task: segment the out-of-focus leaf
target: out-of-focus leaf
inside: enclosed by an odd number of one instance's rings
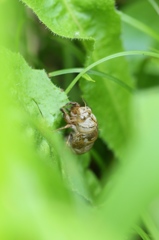
[[[1,44],[3,39],[3,46],[8,47],[13,50],[16,51],[20,49],[24,43],[20,42],[22,39],[21,33],[21,29],[25,20],[25,16],[24,9],[21,3],[19,3],[19,1],[14,0],[10,1],[10,4],[8,4],[8,1],[4,0],[6,1],[0,1],[0,14],[1,18],[0,27],[0,40]],[[9,17],[7,19],[5,16],[6,12]]]
[[[159,60],[157,59],[146,59],[146,60],[142,62],[139,66],[141,67],[139,69],[138,67],[138,72],[136,74],[138,80],[137,83],[138,88],[148,88],[152,87],[159,86]]]
[[[84,173],[78,158],[76,155],[71,152],[70,151],[65,143],[62,144],[61,139],[56,136],[54,138],[53,144],[59,158],[61,170],[64,180],[68,186],[71,191],[73,192],[75,198],[76,196],[79,201],[79,199],[87,204],[92,204],[92,200],[90,192],[86,182],[84,178]]]
[[[158,203],[158,199],[155,199],[155,200],[151,205],[149,209],[149,210],[151,210],[146,213],[144,213],[143,218],[144,223],[149,231],[151,235],[155,240],[159,239],[159,229],[158,231],[159,227],[158,214],[158,208],[159,210]]]
[[[154,9],[159,16],[159,6],[157,2],[155,1],[157,0],[148,0],[148,1]]]
[[[159,35],[158,23],[159,17],[159,16],[155,11],[148,1],[134,1],[132,4],[126,5],[126,7],[122,9],[123,12],[137,20],[138,20],[146,26],[151,29]],[[127,50],[144,50],[150,48],[154,43],[154,39],[150,36],[142,32],[142,27],[140,32],[137,28],[130,26],[130,25],[123,22],[122,21],[123,31],[122,37],[124,45]],[[151,18],[151,21],[148,20]]]
[[[126,16],[129,21],[125,22],[121,16],[122,22],[122,41],[126,50],[145,50],[154,48],[158,48],[157,46],[159,45],[157,40],[151,36],[151,32],[149,35],[149,30],[155,33],[157,39],[158,37],[159,39],[159,31],[158,26],[159,16],[155,11],[148,1],[142,1],[144,0],[140,1],[134,1],[130,4],[124,5],[126,6],[122,8],[122,11],[128,16]],[[135,57],[135,58],[130,57],[129,59],[130,65],[129,63],[130,68],[133,73],[139,70],[140,72],[140,65],[143,60],[139,58]],[[129,19],[129,16],[133,18],[135,20],[139,21],[139,25],[137,22],[132,27],[132,22],[134,22]],[[145,32],[144,26],[146,27],[146,31]],[[148,20],[151,19],[151,21]],[[144,25],[143,27],[142,24]]]
[[[132,129],[133,133],[129,148],[125,154],[125,164],[118,170],[114,180],[114,184],[111,185],[111,190],[107,191],[107,194],[102,202],[103,206],[101,207],[101,211],[104,215],[107,223],[117,227],[118,231],[124,235],[126,231],[129,231],[131,227],[135,224],[146,210],[151,202],[158,196],[158,187],[159,177],[158,173],[159,165],[159,150],[158,146],[159,138],[159,113],[158,109],[159,103],[159,89],[153,89],[155,90],[144,91],[135,95],[132,104]]]
[[[93,198],[97,198],[95,197],[98,196],[102,189],[100,183],[100,182],[92,171],[88,170],[86,172],[86,176],[90,191],[91,191]]]

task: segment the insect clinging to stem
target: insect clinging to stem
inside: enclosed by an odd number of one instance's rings
[[[91,108],[85,105],[84,107],[80,106],[81,105],[76,102],[70,102],[60,109],[63,114],[64,119],[67,124],[64,127],[57,129],[60,130],[68,128],[72,128],[73,130],[68,136],[67,140],[67,144],[71,147],[76,154],[82,154],[90,150],[92,147],[98,136],[98,125],[97,120],[95,116],[92,112]],[[70,108],[65,108],[70,105]]]

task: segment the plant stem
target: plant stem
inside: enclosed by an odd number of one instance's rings
[[[91,69],[100,64],[115,58],[126,56],[137,55],[143,55],[151,57],[159,58],[159,54],[157,53],[145,51],[124,51],[126,52],[121,52],[107,56],[91,64],[85,68],[78,74],[67,88],[65,91],[67,95],[70,92],[73,87],[82,76]]]

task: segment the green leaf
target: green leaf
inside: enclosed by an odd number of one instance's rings
[[[95,80],[94,80],[89,76],[91,75],[85,74],[84,73],[83,78],[88,81],[95,82]]]
[[[6,60],[10,69],[9,71],[13,72],[16,79],[14,83],[13,90],[14,95],[16,96],[23,105],[26,110],[33,116],[42,116],[50,126],[54,126],[59,114],[61,107],[65,105],[68,100],[66,94],[52,83],[44,70],[37,70],[33,69],[28,65],[20,54],[15,53],[8,51],[5,52]]]
[[[99,130],[100,136],[116,154],[120,154],[122,148],[125,144],[128,138],[129,133],[128,128],[128,111],[127,113],[130,98],[130,94],[124,89],[102,77],[96,77],[96,82],[93,84],[86,82],[81,81],[81,86],[83,93],[83,97],[93,110],[96,116],[99,123]],[[120,51],[122,50],[122,47],[120,37],[120,18],[115,10],[113,1],[102,1],[96,5],[98,5],[98,11],[95,3],[92,7],[91,12],[93,20],[94,30],[92,37],[95,39],[95,44],[94,51],[90,60],[89,59],[89,63],[92,63],[104,57]],[[116,59],[109,62],[102,64],[94,69],[113,76],[121,80],[130,86],[132,85],[129,74],[127,62],[123,59]]]
[[[61,36],[69,38],[88,40],[87,41],[83,43],[87,46],[87,51],[92,51],[93,47],[93,43],[94,41],[91,35],[91,30],[88,24],[92,19],[91,20],[91,15],[89,16],[90,9],[93,2],[93,1],[89,3],[90,2],[84,1],[80,2],[76,0],[68,1],[57,0],[53,1],[43,0],[44,1],[37,0],[39,1],[31,0],[22,0],[22,2],[26,3],[35,13],[42,22],[54,33],[60,36]],[[88,31],[90,31],[90,33],[87,35],[83,26],[87,27]],[[85,4],[86,6],[86,12],[83,12]]]

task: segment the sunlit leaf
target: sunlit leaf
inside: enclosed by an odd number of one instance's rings
[[[54,85],[52,83],[48,77],[44,70],[35,70],[30,67],[25,61],[20,54],[9,52],[11,51],[6,51],[5,56],[6,54],[6,61],[10,67],[10,71],[13,71],[15,78],[16,76],[15,82],[13,86],[13,93],[22,104],[27,111],[31,114],[35,116],[41,115],[46,121],[52,127],[59,114],[61,107],[65,105],[68,100],[66,94],[60,89]]]

